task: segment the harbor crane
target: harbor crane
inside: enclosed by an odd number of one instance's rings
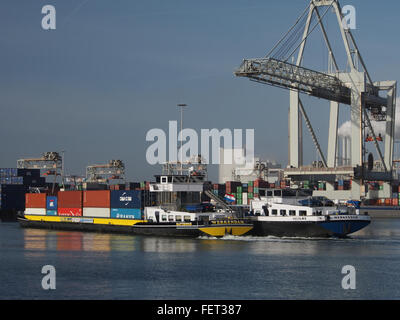
[[[86,182],[96,182],[107,183],[111,180],[125,180],[125,166],[122,160],[111,160],[105,164],[100,164],[90,165],[86,167]]]
[[[42,154],[42,157],[36,158],[26,158],[17,160],[17,168],[24,169],[34,169],[47,170],[43,175],[50,176],[54,176],[53,187],[53,192],[54,190],[57,176],[62,176],[62,181],[64,184],[63,173],[63,159],[58,152],[52,152],[46,152]]]
[[[347,196],[356,200],[366,196],[362,186],[365,180],[378,180],[385,181],[382,197],[390,197],[390,182],[393,178],[392,170],[393,162],[394,130],[397,81],[373,81],[350,29],[347,25],[338,0],[311,0],[306,8],[290,29],[276,44],[264,58],[244,59],[241,65],[234,73],[237,77],[245,77],[256,82],[286,89],[290,91],[289,125],[289,167],[284,174],[294,180],[308,178],[321,180],[325,178],[330,196],[334,197],[333,183],[340,176],[346,175],[353,179],[352,189]],[[330,109],[327,157],[325,156],[305,109],[299,94],[306,94],[310,96],[330,101]],[[318,71],[303,66],[306,43],[312,33],[318,26],[321,31],[328,53],[328,72]],[[339,104],[349,105],[351,122],[351,148],[350,153],[351,167],[338,167],[337,158]],[[329,11],[333,11],[336,16],[346,53],[347,71],[340,70],[327,33],[323,20]],[[313,141],[322,163],[322,168],[305,169],[303,162],[302,117],[309,130]],[[364,140],[367,129],[382,165],[382,171],[372,171],[364,169],[365,157]],[[385,121],[384,152],[378,143],[381,138],[376,136],[371,121]]]

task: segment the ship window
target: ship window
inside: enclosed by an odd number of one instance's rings
[[[180,215],[178,215],[175,217],[176,221],[182,221],[182,216]]]
[[[282,196],[281,190],[274,190],[274,196],[278,196],[278,197]]]
[[[275,209],[272,209],[272,215],[277,215],[277,211],[279,210]]]
[[[303,210],[300,210],[299,212],[299,216],[306,216],[307,215],[307,211]]]
[[[267,195],[268,197],[272,197],[273,196],[273,192],[271,191],[267,191]]]
[[[294,210],[289,210],[289,215],[291,216],[295,216],[296,215],[296,211]]]
[[[186,215],[184,217],[184,221],[186,221],[186,222],[191,220],[190,216]]]
[[[162,215],[162,221],[167,221],[167,219],[166,215]]]
[[[286,216],[286,210],[280,210],[280,215],[282,216]]]
[[[174,216],[173,215],[169,215],[168,217],[168,221],[174,221]]]
[[[164,176],[162,177],[161,178],[161,183],[167,183],[168,179],[167,181],[168,177]]]

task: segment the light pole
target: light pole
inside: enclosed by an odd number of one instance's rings
[[[178,104],[177,106],[180,108],[181,114],[180,134],[180,142],[181,140],[180,146],[181,155],[180,157],[181,169],[181,173],[182,175],[183,167],[183,154],[182,150],[183,136],[183,131],[182,133],[183,127],[183,111],[184,107],[188,107],[187,106],[186,104]]]
[[[62,184],[64,189],[65,189],[65,185],[64,181],[65,177],[65,168],[64,164],[65,158],[65,150],[60,151],[62,152],[62,177],[61,176],[62,180]]]

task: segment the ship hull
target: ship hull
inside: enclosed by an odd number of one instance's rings
[[[26,216],[18,218],[21,227],[28,228],[34,228],[75,231],[85,231],[128,234],[137,235],[156,236],[179,237],[193,237],[206,236],[221,237],[227,234],[236,235],[240,236],[248,233],[253,228],[252,224],[245,223],[241,224],[235,223],[201,225],[189,223],[167,223],[163,224],[157,223],[151,223],[141,220],[126,220],[106,219],[84,218],[48,217],[46,216]]]
[[[329,221],[320,222],[318,221],[253,221],[254,227],[251,233],[254,236],[265,236],[288,237],[345,237],[362,229],[369,225],[370,221],[366,219],[364,220]]]

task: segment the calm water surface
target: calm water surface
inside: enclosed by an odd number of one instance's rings
[[[351,239],[320,239],[247,237],[243,238],[229,236],[222,239],[199,238],[193,239],[166,238],[30,229],[21,229],[17,223],[0,223],[0,299],[400,299],[400,219],[375,219],[367,228],[353,235]],[[342,290],[341,281],[344,276],[341,272],[343,265],[353,265],[356,270],[356,290]],[[44,265],[53,265],[56,270],[56,290],[43,290],[41,284],[43,275],[41,271]]]

